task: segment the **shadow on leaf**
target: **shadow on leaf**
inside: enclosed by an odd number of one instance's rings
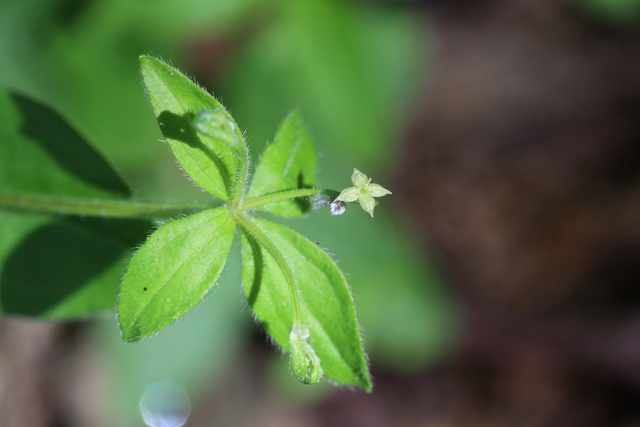
[[[121,262],[133,245],[133,240],[143,241],[149,223],[145,221],[127,221],[122,225],[126,233],[119,235],[100,224],[106,221],[86,221],[74,220],[48,224],[34,231],[23,239],[6,258],[0,279],[0,298],[3,313],[12,314],[41,316],[64,303],[69,298],[85,287],[95,285],[91,291],[82,297],[88,300],[81,302],[87,306],[88,311],[99,309],[109,309],[115,306],[116,294],[123,265],[115,266],[114,263]],[[68,314],[75,315],[82,314],[82,308],[74,307],[77,312]]]
[[[209,147],[203,143],[197,132],[193,128],[191,124],[195,117],[194,113],[190,112],[183,115],[178,115],[169,111],[163,111],[157,118],[160,128],[164,137],[179,141],[201,151],[206,154],[216,166],[223,180],[225,188],[231,188],[231,180],[230,173],[227,167],[220,157]]]
[[[82,180],[106,190],[114,192],[127,197],[130,193],[127,186],[102,156],[59,116],[52,110],[19,94],[10,93],[11,100],[19,112],[22,122],[19,130],[21,134],[40,145],[57,163]]]
[[[263,277],[264,260],[261,246],[251,235],[243,231],[244,232],[251,249],[251,254],[253,258],[254,268],[254,273],[253,282],[251,285],[251,291],[248,297],[248,302],[250,306],[254,305],[259,294]]]

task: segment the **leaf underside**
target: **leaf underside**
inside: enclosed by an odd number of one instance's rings
[[[123,280],[119,297],[118,314],[124,341],[136,341],[159,331],[183,315],[196,305],[214,285],[224,266],[229,253],[235,230],[235,222],[230,218],[227,208],[218,208],[204,211],[167,223],[155,232],[136,253],[129,264],[127,274]]]
[[[267,221],[255,220],[258,225],[280,250],[291,267],[298,285],[303,323],[309,326],[311,331],[310,341],[321,360],[322,369],[327,377],[341,384],[359,386],[370,392],[371,383],[352,296],[344,277],[335,263],[321,248],[296,232],[284,226]],[[289,351],[289,335],[292,325],[292,315],[290,298],[284,277],[274,260],[251,236],[242,232],[242,245],[243,283],[245,295],[255,315],[278,345]]]

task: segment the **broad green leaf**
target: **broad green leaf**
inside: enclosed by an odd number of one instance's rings
[[[413,373],[424,371],[427,367],[440,362],[454,351],[461,329],[459,309],[436,264],[408,226],[396,218],[391,217],[383,210],[377,213],[375,220],[365,220],[359,213],[349,211],[360,208],[350,206],[345,214],[338,217],[327,215],[313,215],[304,220],[297,221],[296,228],[314,242],[334,250],[342,268],[350,273],[349,283],[357,297],[358,315],[359,321],[366,331],[367,353],[375,365],[391,370]],[[381,207],[389,207],[385,202]]]
[[[196,305],[215,284],[226,262],[235,230],[235,224],[224,207],[200,212],[181,219],[169,222],[153,233],[132,258],[126,275],[123,280],[119,297],[118,314],[124,341],[137,341],[162,329],[183,315]]]
[[[72,128],[56,113],[49,108],[22,95],[0,89],[0,191],[41,193],[51,195],[105,198],[125,198],[130,194],[126,185],[107,162]]]
[[[150,225],[147,221],[61,218],[0,211],[0,313],[34,316],[50,319],[71,318],[113,309],[124,263],[132,254],[131,248],[143,240]]]
[[[159,126],[171,150],[186,173],[198,186],[220,199],[227,200],[234,191],[239,191],[236,186],[243,184],[244,176],[237,177],[246,166],[246,159],[242,158],[246,148],[244,138],[233,118],[215,98],[174,68],[156,58],[148,56],[141,56],[140,61],[142,77]],[[221,138],[211,133],[199,133],[194,126],[194,121],[203,110],[215,111],[225,116],[231,130],[236,135],[231,135],[227,138]],[[237,144],[229,144],[230,139],[237,140]]]
[[[238,361],[241,351],[246,349],[246,338],[252,326],[250,319],[243,307],[244,303],[239,297],[238,286],[240,282],[240,252],[231,254],[213,298],[206,298],[185,316],[158,335],[131,345],[123,345],[119,328],[110,317],[94,323],[90,337],[98,340],[95,352],[98,356],[98,365],[95,369],[100,373],[108,375],[108,383],[114,387],[108,387],[101,401],[102,412],[109,415],[109,425],[132,426],[141,424],[138,402],[146,387],[163,380],[169,380],[184,386],[191,396],[199,396],[225,377],[231,364]]]
[[[274,141],[265,148],[256,169],[248,194],[249,198],[285,190],[313,187],[316,183],[316,172],[318,164],[315,148],[310,136],[298,112],[294,111],[288,115],[279,128]],[[289,199],[260,206],[258,209],[276,214],[285,217],[297,217],[308,211],[310,207],[309,199]]]
[[[310,326],[310,342],[320,360],[325,376],[338,383],[363,387],[367,392],[372,388],[352,296],[343,275],[331,257],[315,244],[296,232],[281,225],[266,221],[254,220],[280,250],[292,268],[299,291],[303,324]],[[271,256],[251,237],[242,232],[243,285],[246,297],[254,313],[277,344],[288,351],[292,317],[290,297],[284,277]]]
[[[58,216],[12,212],[7,210],[0,210],[0,313],[34,316],[49,318],[70,318],[113,309],[124,260],[131,256],[131,248],[144,239],[151,225],[149,221],[66,218]],[[126,185],[111,167],[82,137],[51,109],[16,93],[0,90],[0,209],[8,208],[7,199],[72,197],[111,199],[130,196]]]

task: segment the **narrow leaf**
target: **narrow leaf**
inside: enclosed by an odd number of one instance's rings
[[[233,118],[215,98],[186,77],[176,69],[156,58],[148,56],[140,56],[140,62],[143,81],[160,128],[170,148],[183,169],[198,186],[220,199],[227,200],[234,191],[240,191],[245,176],[238,177],[246,167],[246,159],[243,155],[246,149],[244,138]],[[199,133],[198,129],[206,129],[206,125],[198,121],[201,111],[209,111],[222,114],[228,122],[228,132],[234,132],[230,135],[222,135],[210,132]],[[237,144],[230,144],[229,141],[237,141]]]
[[[279,128],[274,141],[266,147],[256,169],[248,194],[249,198],[285,190],[314,187],[316,183],[317,157],[315,148],[310,136],[298,112],[294,111],[288,115]],[[271,203],[259,207],[258,209],[276,214],[285,217],[298,217],[310,209],[310,201],[303,199],[289,199]]]
[[[296,232],[281,225],[266,221],[254,220],[280,250],[291,266],[299,291],[303,323],[310,328],[310,342],[320,360],[325,376],[338,383],[363,387],[368,392],[371,388],[371,381],[356,316],[355,307],[351,293],[344,277],[335,263],[322,249]],[[252,310],[268,332],[281,347],[289,351],[289,341],[293,320],[289,293],[283,276],[272,257],[249,235],[242,233],[243,283],[244,291]]]
[[[226,208],[218,208],[197,213],[181,219],[170,222],[158,229],[136,253],[129,264],[127,273],[123,281],[119,298],[118,313],[124,341],[137,341],[162,329],[183,315],[198,303],[213,286],[221,273],[229,253],[234,234],[235,224],[230,218]]]

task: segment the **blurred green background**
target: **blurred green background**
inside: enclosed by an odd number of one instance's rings
[[[428,72],[429,30],[423,19],[393,4],[370,5],[319,0],[291,1],[112,0],[108,1],[47,0],[23,1],[0,2],[0,85],[17,90],[54,107],[110,161],[134,190],[134,197],[142,200],[191,201],[207,197],[187,182],[164,145],[140,82],[137,57],[149,53],[162,57],[194,77],[227,106],[246,133],[255,159],[290,109],[299,107],[315,138],[321,158],[320,182],[327,188],[346,188],[353,167],[358,167],[383,184],[394,175],[405,125]],[[332,253],[348,277],[355,294],[372,367],[410,374],[440,359],[450,351],[459,327],[452,300],[433,265],[426,264],[425,249],[412,239],[401,208],[390,198],[377,209],[375,220],[354,209],[342,217],[330,218],[324,210],[291,224]],[[133,345],[121,344],[113,313],[106,313],[103,319],[90,322],[87,340],[95,345],[96,370],[102,397],[98,405],[103,425],[138,425],[138,400],[147,385],[167,379],[187,387],[196,408],[201,393],[212,388],[258,330],[241,298],[237,249],[216,290],[191,313],[158,336]],[[276,393],[303,403],[341,390],[299,386],[290,375],[276,348],[263,374]]]

